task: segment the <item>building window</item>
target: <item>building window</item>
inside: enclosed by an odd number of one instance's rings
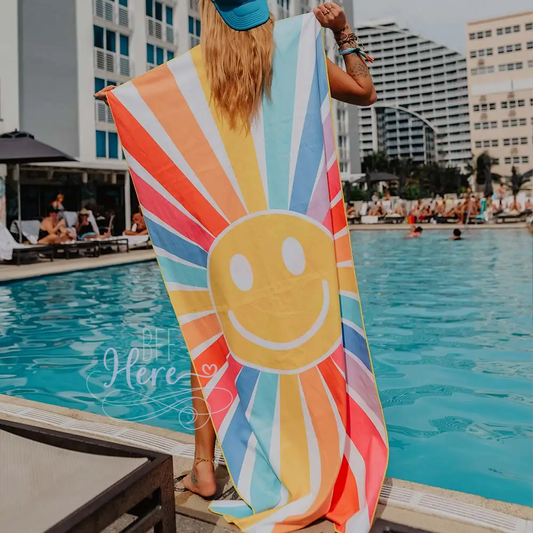
[[[159,2],[156,1],[155,4],[155,19],[158,21],[163,21],[163,5]]]
[[[520,126],[522,126],[527,124],[527,122],[526,118],[520,118],[519,122]]]
[[[492,147],[498,147],[499,143],[499,141],[497,140],[492,140]]]
[[[477,51],[471,51],[470,53],[470,57],[472,58],[476,58],[477,56]]]
[[[525,25],[525,29],[528,30],[533,30],[533,23],[528,23]]]
[[[480,105],[474,105],[473,108],[474,112],[479,112],[480,110]]]
[[[94,47],[101,48],[99,49],[104,49],[104,28],[95,25],[93,26],[94,42]]]
[[[158,47],[156,47],[156,61],[157,65],[162,65],[164,62],[164,51],[162,48]]]
[[[511,159],[510,157],[506,157],[505,160],[505,164],[511,164]]]
[[[290,16],[290,12],[289,1],[291,0],[277,0],[278,8],[278,19],[282,19],[287,18]]]
[[[107,158],[107,145],[106,132],[96,130],[96,158]]]
[[[516,164],[520,163],[520,157],[516,156],[514,157],[513,158],[513,163]]]
[[[520,144],[522,145],[526,145],[528,144],[528,140],[527,137],[522,137],[520,140]]]
[[[469,35],[469,39],[471,40],[475,40],[476,38],[476,34],[474,33],[470,33]]]
[[[153,17],[154,12],[153,9],[153,0],[146,0],[146,15],[150,17]]]
[[[188,21],[190,41],[190,47],[192,48],[200,44],[201,30],[201,24],[200,20],[196,19],[193,17],[189,16]]]
[[[166,24],[170,26],[173,26],[173,8],[169,6],[167,6],[165,7],[166,19]]]
[[[524,164],[528,164],[529,162],[529,157],[527,156],[522,156],[522,163]]]
[[[503,28],[498,28],[497,30],[497,34],[498,36],[503,35]]]
[[[531,41],[527,43],[527,49],[533,49],[533,41]]]
[[[481,141],[476,141],[476,148],[481,148],[482,146],[482,145]]]
[[[169,50],[167,50],[167,61],[168,61],[172,60],[175,56],[174,52],[173,52]]]
[[[120,53],[122,56],[129,57],[129,37],[124,35],[120,35]]]
[[[147,62],[149,65],[149,67],[155,65],[155,50],[153,45],[149,44],[147,44]]]
[[[504,146],[510,146],[511,139],[504,139]]]
[[[516,32],[514,33],[520,32],[520,27],[519,25],[515,25],[513,28],[513,32]]]
[[[106,29],[106,49],[111,52],[116,52],[116,33],[113,31]]]
[[[492,36],[492,30],[486,30],[485,33],[485,37],[487,37],[487,38]]]
[[[118,159],[118,134],[115,132],[108,132],[108,152],[109,158],[114,159]]]

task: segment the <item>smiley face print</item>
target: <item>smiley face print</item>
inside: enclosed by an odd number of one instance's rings
[[[341,325],[335,255],[331,234],[314,220],[292,212],[271,212],[255,214],[241,219],[220,235],[209,252],[208,274],[210,292],[214,307],[232,354],[242,363],[262,369],[283,373],[293,373],[315,364],[330,354],[340,341]]]

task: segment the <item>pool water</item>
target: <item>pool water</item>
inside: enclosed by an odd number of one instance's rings
[[[446,241],[448,233],[426,231],[420,240],[404,240],[402,232],[353,232],[354,255],[370,344],[391,445],[389,476],[527,505],[533,504],[533,429],[532,276],[533,238],[524,230],[468,231],[463,241]],[[188,357],[155,261],[0,285],[0,393],[182,431],[192,431],[189,390]]]

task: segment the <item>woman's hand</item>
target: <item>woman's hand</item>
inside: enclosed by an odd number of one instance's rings
[[[334,32],[338,32],[344,29],[348,23],[344,11],[340,6],[333,2],[327,2],[316,7],[313,11],[317,19],[324,28],[329,28]]]
[[[94,94],[94,98],[100,100],[101,100],[107,105],[108,105],[107,92],[112,90],[116,88],[116,86],[110,85],[105,87],[105,88]]]

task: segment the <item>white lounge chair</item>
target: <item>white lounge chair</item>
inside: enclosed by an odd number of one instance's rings
[[[46,245],[28,245],[17,243],[7,228],[0,222],[0,260],[9,261],[13,260],[13,256],[15,258],[17,265],[20,265],[22,255],[41,255],[48,256],[52,262],[54,259],[54,252],[53,247]]]

